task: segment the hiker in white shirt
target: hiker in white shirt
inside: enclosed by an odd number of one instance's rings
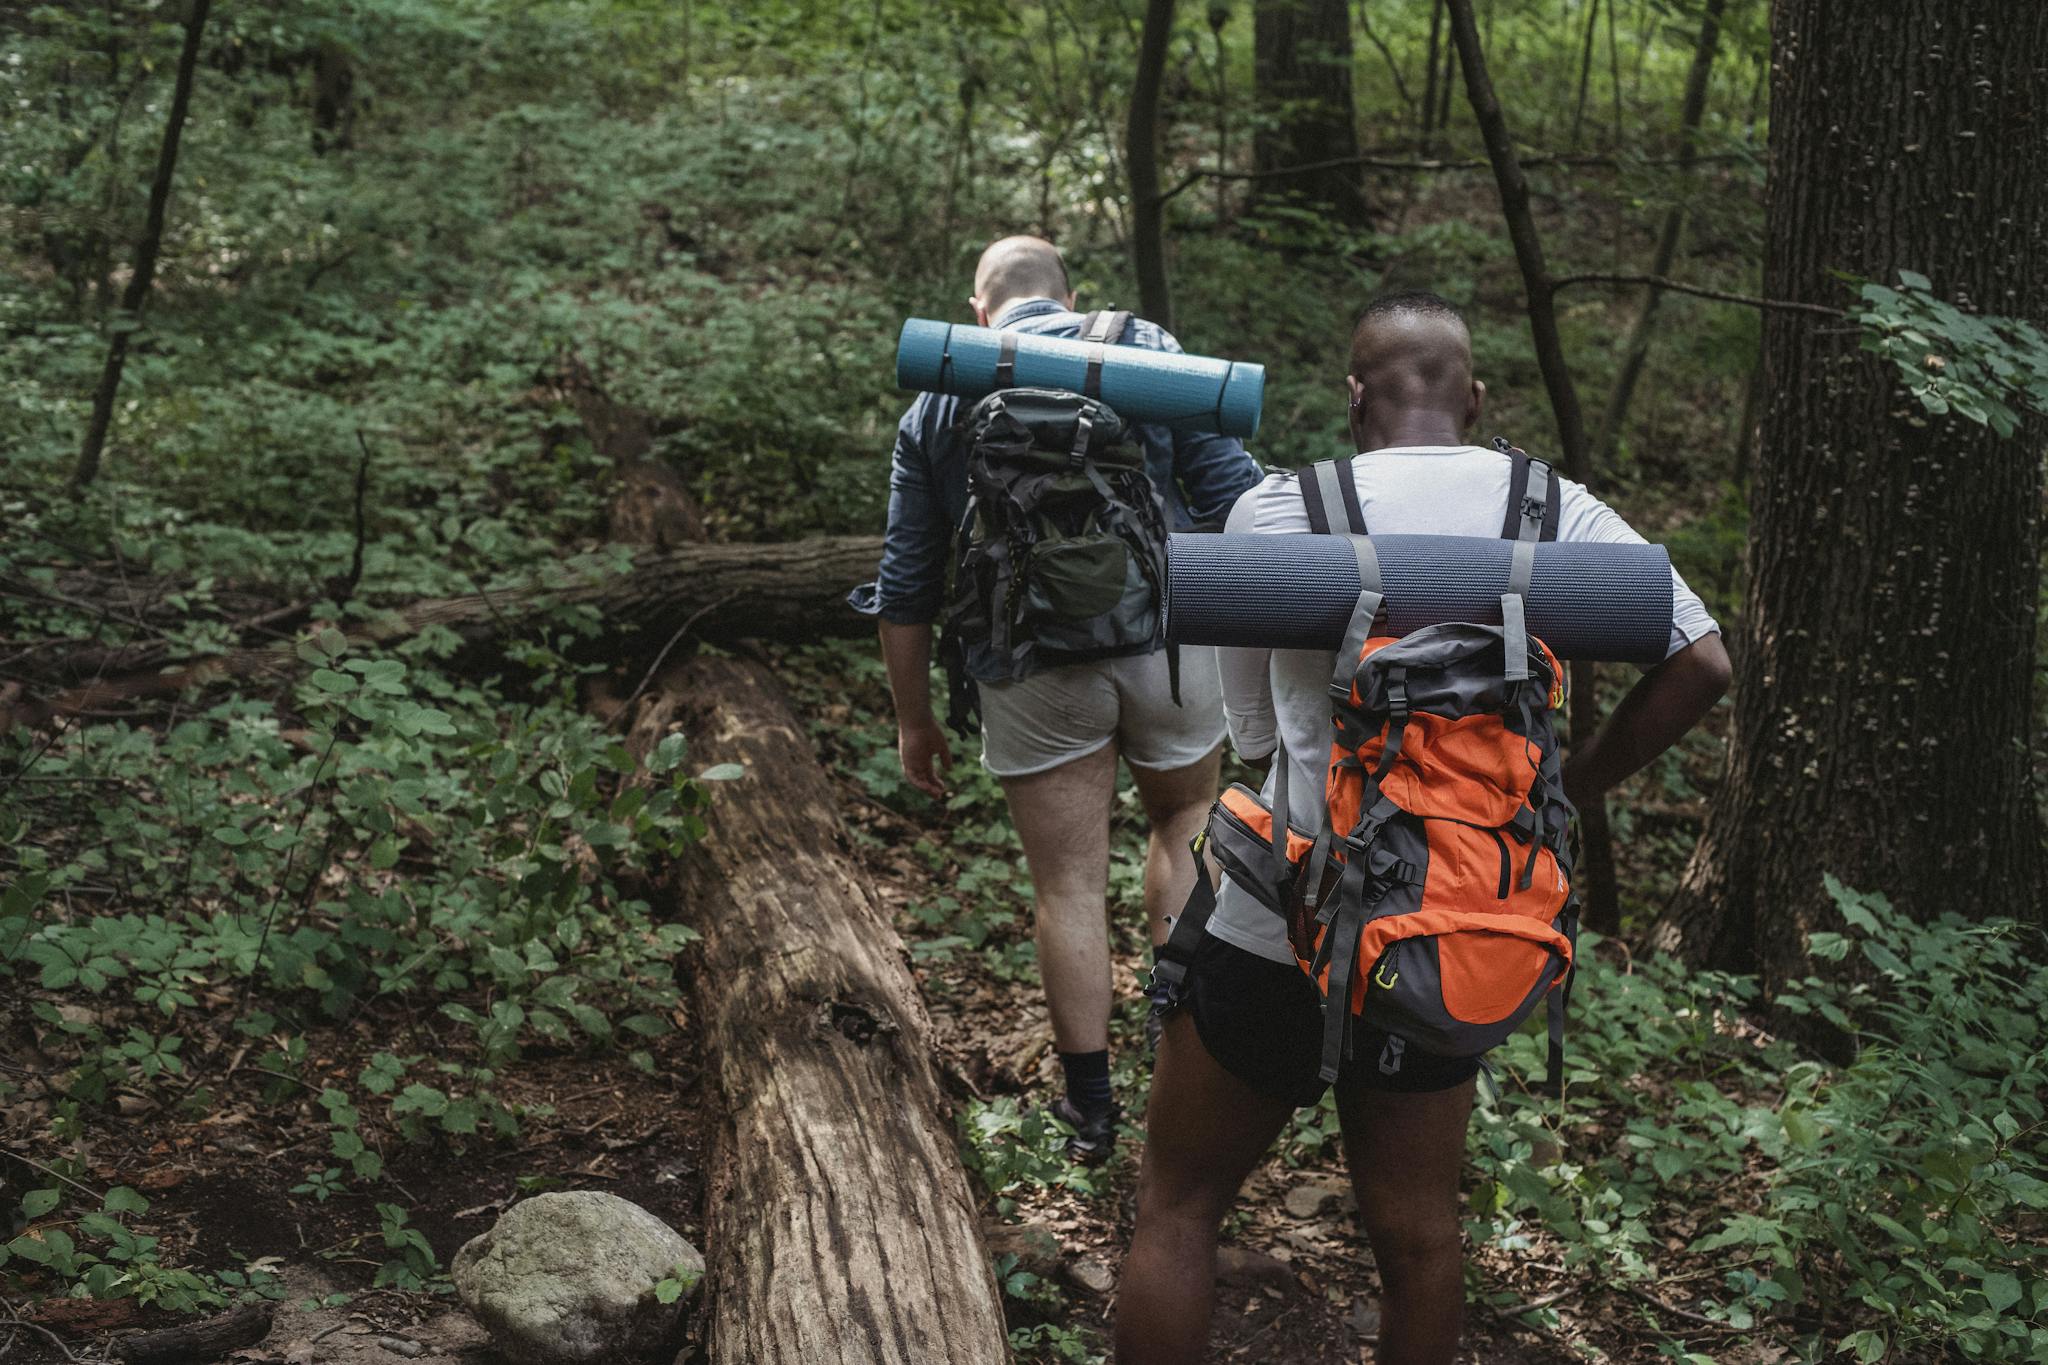
[[[1200,1360],[1209,1334],[1217,1231],[1241,1185],[1298,1107],[1321,1099],[1322,997],[1294,960],[1283,921],[1226,878],[1177,1005],[1167,1020],[1152,1085],[1136,1229],[1117,1298],[1116,1357],[1127,1365]],[[1384,1049],[1375,1031],[1356,1019],[1357,1043],[1335,1086],[1347,1160],[1384,1294],[1377,1360],[1383,1365],[1444,1365],[1456,1354],[1463,1292],[1457,1182],[1479,1060],[1435,1056],[1411,1044]],[[1465,441],[1482,412],[1485,387],[1473,377],[1469,335],[1454,307],[1432,294],[1410,293],[1375,300],[1353,332],[1348,379],[1356,493],[1371,533],[1498,536],[1509,491],[1510,459]],[[1654,759],[1696,724],[1726,689],[1730,666],[1715,622],[1675,573],[1669,657],[1643,677],[1592,738],[1575,746],[1563,769],[1566,791],[1575,803],[1592,800]],[[1283,740],[1295,792],[1322,792],[1330,741],[1330,652],[1224,648],[1218,661],[1232,744],[1247,762],[1267,765]],[[1231,532],[1282,533],[1310,530],[1295,475],[1272,475],[1239,498],[1228,523]],[[1581,485],[1563,479],[1557,540],[1640,542],[1641,537]]]

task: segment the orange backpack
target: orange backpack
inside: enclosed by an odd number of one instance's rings
[[[1322,462],[1299,475],[1312,531],[1348,535],[1359,560],[1360,594],[1332,675],[1333,733],[1324,797],[1309,828],[1291,822],[1287,754],[1275,749],[1271,803],[1240,783],[1223,792],[1197,845],[1198,886],[1154,969],[1155,1000],[1171,1005],[1215,901],[1199,851],[1212,851],[1227,876],[1286,921],[1293,953],[1326,998],[1321,1078],[1332,1082],[1350,1051],[1354,1017],[1439,1056],[1476,1057],[1502,1042],[1548,997],[1551,1089],[1561,1081],[1563,1017],[1578,925],[1566,833],[1572,809],[1563,791],[1553,715],[1564,702],[1564,674],[1554,655],[1525,628],[1525,597],[1538,540],[1555,539],[1559,487],[1549,465],[1497,440],[1513,465],[1504,535],[1517,543],[1500,622],[1436,624],[1395,639],[1372,631],[1382,600],[1377,560],[1366,533],[1349,460]]]

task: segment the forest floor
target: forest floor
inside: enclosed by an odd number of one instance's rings
[[[1138,890],[1142,844],[1127,779],[1118,802],[1110,906],[1117,1004],[1112,1023],[1112,1074],[1126,1115],[1116,1154],[1098,1174],[1062,1165],[1057,1138],[1028,1117],[1060,1092],[1050,1024],[1030,945],[1028,883],[1009,839],[994,784],[980,771],[976,744],[956,748],[952,797],[945,810],[908,794],[892,779],[886,695],[876,674],[857,660],[833,669],[785,660],[783,676],[794,681],[867,868],[909,949],[932,1019],[943,1076],[964,1113],[963,1142],[987,1192],[984,1213],[1015,1336],[1038,1359],[1096,1361],[1107,1348],[1116,1272],[1133,1227],[1150,1065],[1140,984],[1150,967]],[[1327,1103],[1301,1112],[1247,1185],[1225,1226],[1211,1359],[1371,1365],[1379,1317],[1379,1282],[1356,1212]],[[1587,1303],[1583,1275],[1566,1272],[1559,1249],[1540,1233],[1468,1248],[1468,1309],[1461,1361],[1475,1365],[1657,1359],[1669,1337],[1623,1296]],[[1657,857],[1662,841],[1644,839],[1629,861]],[[1534,1326],[1522,1316],[1544,1308],[1550,1324]],[[1749,1348],[1721,1359],[1766,1360]],[[819,679],[831,678],[840,690],[828,696]]]

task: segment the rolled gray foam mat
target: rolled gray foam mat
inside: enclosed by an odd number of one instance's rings
[[[1340,646],[1360,589],[1356,558],[1344,537],[1312,534],[1273,535],[1177,533],[1168,537],[1167,638],[1189,644],[1333,650]],[[1654,664],[1667,656],[1672,620],[1672,572],[1663,546],[1629,543],[1550,542],[1537,545],[1527,604],[1527,624],[1560,658]],[[1497,625],[1514,543],[1504,539],[1418,535],[1370,536],[1381,566],[1387,632],[1399,636],[1432,625],[1461,620]]]

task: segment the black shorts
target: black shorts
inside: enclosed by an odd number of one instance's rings
[[[1180,1007],[1190,1015],[1204,1047],[1227,1071],[1261,1093],[1300,1106],[1315,1105],[1329,1086],[1319,1078],[1324,1034],[1323,996],[1298,966],[1273,961],[1206,934],[1197,948],[1185,980]],[[1343,1065],[1340,1080],[1366,1090],[1415,1093],[1443,1091],[1471,1080],[1481,1068],[1478,1058],[1453,1058],[1430,1053],[1358,1021],[1353,1032],[1353,1057]]]

